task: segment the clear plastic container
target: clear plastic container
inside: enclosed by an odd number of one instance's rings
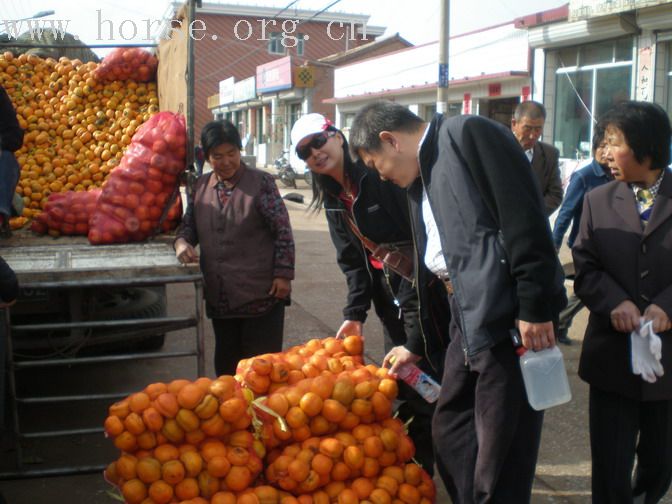
[[[522,346],[517,350],[520,356],[520,364],[528,400],[532,408],[536,410],[543,410],[571,401],[571,392],[564,363],[563,354],[557,346],[536,352],[530,350],[526,351]]]
[[[406,364],[398,369],[397,376],[406,383],[417,391],[427,402],[432,403],[436,402],[438,399],[441,387],[432,377],[425,373],[414,364]]]

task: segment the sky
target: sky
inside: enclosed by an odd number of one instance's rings
[[[4,20],[17,20],[30,17],[41,11],[54,10],[56,14],[46,17],[41,21],[58,20],[67,21],[67,31],[76,35],[87,44],[100,43],[114,44],[127,43],[146,43],[147,20],[160,20],[170,8],[170,0],[40,0],[0,0],[0,34],[8,30]],[[399,32],[401,36],[415,44],[438,40],[440,0],[297,0],[291,8],[320,10],[334,3],[329,12],[345,12],[370,15],[369,25],[387,27],[386,35]],[[512,20],[517,17],[561,6],[567,0],[452,0],[450,8],[450,34],[456,35]],[[276,7],[280,10],[292,0],[227,1],[210,0],[210,3],[225,3]],[[110,20],[115,33],[113,40],[109,40],[109,31],[99,29],[99,20]],[[123,22],[125,30],[124,35],[129,40],[125,41],[117,32]],[[131,40],[133,27],[137,28],[137,35]]]

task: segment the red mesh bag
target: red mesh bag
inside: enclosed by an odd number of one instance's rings
[[[156,72],[158,65],[158,60],[149,52],[140,48],[125,48],[121,47],[114,50],[108,55],[103,60],[94,72],[94,77],[101,82],[121,80],[133,80],[139,82],[149,82],[155,80]]]
[[[34,219],[31,228],[34,232],[42,234],[48,233],[53,236],[68,235],[87,235],[89,231],[89,220],[95,211],[98,200],[101,194],[101,189],[94,189],[87,191],[70,191],[50,194],[43,212]]]
[[[92,244],[106,244],[144,241],[156,231],[172,229],[181,217],[181,204],[179,200],[179,176],[185,170],[186,138],[184,117],[170,112],[162,112],[155,115],[136,132],[118,167],[116,167],[104,185],[96,210],[89,223],[90,227],[88,237]]]

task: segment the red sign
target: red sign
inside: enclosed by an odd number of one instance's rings
[[[530,100],[530,90],[531,92],[530,86],[523,86],[522,89],[521,97],[521,101],[526,101]]]
[[[488,96],[493,97],[502,95],[501,94],[501,83],[494,83],[488,85]]]
[[[466,114],[470,114],[471,112],[471,94],[469,93],[464,93],[463,98],[463,113]]]
[[[291,57],[287,56],[256,67],[256,90],[259,94],[263,93],[288,89],[292,88],[292,76]]]

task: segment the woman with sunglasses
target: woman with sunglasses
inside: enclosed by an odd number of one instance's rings
[[[343,322],[336,336],[363,335],[363,325],[372,302],[383,327],[386,357],[385,362],[393,361],[392,368],[395,372],[402,363],[415,363],[440,381],[444,347],[439,337],[423,333],[419,325],[417,293],[411,282],[399,273],[412,277],[412,238],[405,191],[391,183],[382,181],[375,172],[368,171],[363,164],[352,162],[345,136],[320,114],[312,113],[303,116],[292,126],[291,141],[299,158],[305,161],[312,174],[313,197],[311,205],[317,212],[324,207],[331,238],[337,252],[337,261],[347,280],[348,293]],[[399,398],[407,400],[399,409],[399,416],[406,420],[414,416],[409,433],[416,446],[416,457],[428,472],[433,473],[434,460],[431,439],[431,418],[434,408],[403,382]],[[450,317],[446,306],[436,310],[438,317]],[[449,319],[445,319],[445,331],[436,330],[446,335]],[[399,261],[409,267],[402,273]],[[445,299],[445,289],[439,294]]]

